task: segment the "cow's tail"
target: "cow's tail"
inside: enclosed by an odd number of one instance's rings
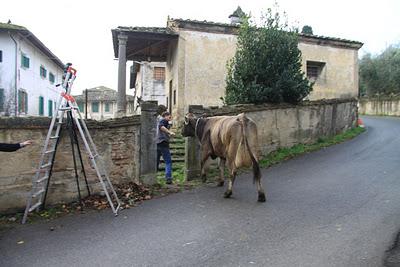
[[[254,183],[258,182],[261,178],[261,173],[259,164],[258,159],[254,152],[249,144],[247,133],[247,124],[249,120],[244,114],[240,117],[241,125],[242,123],[243,139],[243,145],[245,146],[245,150],[249,155],[251,159],[252,166],[254,175],[253,178],[253,183]],[[253,133],[257,135],[257,132]]]

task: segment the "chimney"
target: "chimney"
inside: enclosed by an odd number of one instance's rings
[[[242,19],[245,15],[245,14],[240,7],[239,5],[236,10],[229,16],[231,25],[240,25],[242,23]]]

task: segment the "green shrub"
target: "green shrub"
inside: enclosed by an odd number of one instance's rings
[[[289,29],[287,23],[281,24],[279,13],[273,14],[271,9],[270,8],[262,19],[262,25],[258,26],[251,22],[249,17],[244,17],[243,22],[239,30],[236,54],[228,64],[228,74],[226,80],[226,96],[224,100],[226,104],[252,103],[256,104],[265,103],[279,103],[284,102],[296,104],[309,94],[312,89],[312,85],[301,70],[301,53],[298,47],[298,34],[297,29]]]

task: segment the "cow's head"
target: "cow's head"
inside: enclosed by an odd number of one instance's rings
[[[195,135],[196,122],[197,120],[195,116],[191,113],[187,113],[185,117],[185,119],[183,127],[181,131],[183,137],[194,137]]]

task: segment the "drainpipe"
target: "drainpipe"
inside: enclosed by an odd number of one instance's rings
[[[15,100],[15,116],[18,116],[18,100],[17,77],[18,68],[17,65],[17,43],[13,36],[12,36],[10,31],[8,32],[10,37],[13,41],[15,45],[15,96],[14,94]]]

